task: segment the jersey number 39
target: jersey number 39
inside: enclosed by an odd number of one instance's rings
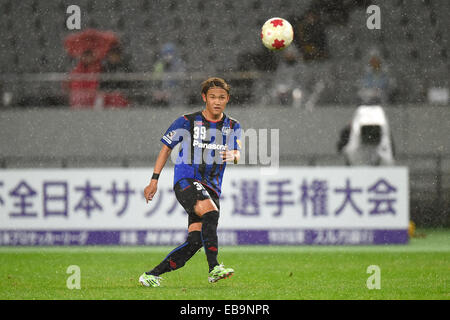
[[[200,136],[200,139],[204,140],[206,137],[206,127],[202,127],[204,126],[200,127],[194,127],[194,132],[193,137],[194,139],[198,139]]]

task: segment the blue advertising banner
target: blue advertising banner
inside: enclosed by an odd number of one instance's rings
[[[230,166],[227,170],[222,186],[221,213],[219,224],[219,238],[222,244],[379,244],[408,242],[409,198],[408,170],[401,167],[372,168],[368,167],[284,167],[271,171]],[[0,170],[0,245],[171,245],[183,242],[186,235],[187,215],[174,196],[172,170],[165,170],[161,176],[156,197],[147,204],[143,196],[143,190],[149,180],[151,169],[27,169],[23,170]]]

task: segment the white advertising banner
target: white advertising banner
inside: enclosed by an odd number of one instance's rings
[[[260,168],[229,166],[225,172],[220,203],[219,235],[228,244],[287,244],[406,243],[409,218],[409,185],[407,168],[399,167],[374,168],[370,167],[282,167],[270,174]],[[156,196],[147,204],[143,196],[143,191],[151,176],[152,169],[44,169],[0,170],[0,244],[6,245],[23,244],[170,244],[183,240],[187,225],[187,215],[176,199],[173,190],[173,170],[168,166],[161,175]]]

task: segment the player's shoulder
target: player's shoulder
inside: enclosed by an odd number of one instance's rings
[[[196,112],[184,114],[182,116],[184,119],[188,121],[193,120],[199,116],[201,116],[201,111],[196,111]]]
[[[232,117],[228,116],[228,118],[229,118],[231,122],[238,123],[240,122],[236,119]]]
[[[183,114],[177,118],[174,122],[177,126],[181,126],[186,127],[188,126],[194,121],[198,114],[201,114],[201,112],[195,112],[193,113]]]
[[[227,119],[228,118],[230,123],[230,127],[233,127],[231,128],[238,126],[240,126],[240,122],[236,119],[227,115]]]

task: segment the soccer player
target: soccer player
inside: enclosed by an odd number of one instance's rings
[[[161,139],[163,145],[155,163],[153,175],[149,184],[144,191],[144,195],[147,202],[152,200],[157,190],[158,178],[173,148],[179,143],[181,144],[174,170],[174,189],[176,197],[188,214],[188,233],[186,241],[167,255],[160,264],[140,276],[139,281],[142,285],[156,287],[160,286],[161,274],[181,268],[203,246],[209,267],[209,273],[208,282],[213,283],[230,276],[234,273],[234,269],[225,267],[217,262],[218,248],[217,230],[220,208],[219,198],[221,193],[221,186],[224,172],[227,162],[237,163],[240,157],[240,142],[241,130],[239,122],[225,115],[224,110],[230,98],[230,87],[222,78],[210,78],[202,83],[201,95],[206,106],[203,110],[181,116],[173,122]]]

